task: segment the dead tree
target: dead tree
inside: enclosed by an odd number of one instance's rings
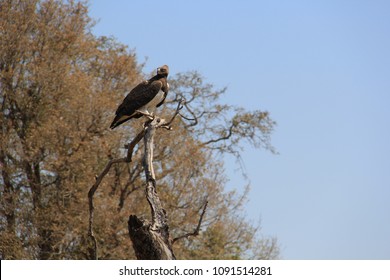
[[[169,235],[169,229],[166,211],[162,207],[160,200],[157,194],[156,181],[153,166],[153,153],[154,137],[156,129],[161,126],[163,120],[156,118],[146,126],[144,140],[144,152],[143,163],[146,181],[146,197],[151,209],[152,218],[151,224],[147,221],[143,221],[133,215],[129,216],[128,226],[130,238],[131,238],[137,259],[163,259],[167,260],[176,259],[172,249],[172,242]]]
[[[171,130],[171,124],[176,116],[178,115],[181,108],[181,103],[179,102],[176,110],[171,120],[167,122],[157,116],[145,123],[144,128],[126,147],[127,151],[126,157],[113,159],[110,160],[99,176],[96,176],[94,185],[90,189],[88,194],[89,204],[89,226],[88,235],[92,243],[89,254],[92,259],[98,259],[98,247],[96,238],[93,230],[94,208],[93,198],[95,193],[106,174],[108,173],[113,164],[128,163],[132,161],[132,156],[135,146],[144,138],[144,150],[143,165],[145,173],[146,183],[145,192],[151,211],[152,221],[142,220],[134,215],[130,215],[128,222],[128,228],[130,239],[132,240],[133,246],[137,259],[161,259],[174,260],[175,256],[172,249],[172,244],[177,240],[191,236],[195,236],[199,234],[200,227],[207,205],[207,201],[205,202],[199,222],[194,232],[190,233],[174,238],[170,238],[167,214],[160,201],[157,191],[157,187],[153,165],[153,158],[154,136],[158,128],[162,128]]]

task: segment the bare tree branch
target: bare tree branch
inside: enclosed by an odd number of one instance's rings
[[[172,129],[171,125],[176,117],[180,114],[180,111],[183,107],[182,103],[185,102],[184,98],[183,98],[179,100],[178,104],[174,113],[169,121],[159,125],[159,127],[166,128],[164,129],[170,130]]]
[[[89,205],[89,226],[88,235],[91,239],[93,243],[92,258],[94,259],[98,259],[98,254],[97,241],[93,231],[94,207],[93,201],[93,197],[100,184],[113,165],[114,164],[131,162],[132,158],[133,151],[135,147],[145,134],[145,130],[142,130],[133,140],[133,141],[126,146],[127,150],[127,156],[122,158],[111,159],[106,166],[99,176],[97,176],[94,185],[90,189],[88,193]]]
[[[201,144],[203,146],[205,146],[212,143],[216,143],[220,141],[227,140],[231,137],[233,133],[234,123],[232,123],[228,130],[228,132],[226,136],[221,137],[214,139],[209,140]]]
[[[172,240],[172,244],[173,244],[177,241],[181,239],[190,237],[191,236],[195,236],[199,235],[200,229],[204,215],[205,214],[208,203],[207,199],[204,205],[202,212],[200,216],[199,221],[197,226],[193,232],[182,235],[177,237]]]

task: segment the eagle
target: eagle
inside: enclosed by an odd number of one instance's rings
[[[163,104],[166,98],[169,89],[169,85],[167,81],[167,77],[169,73],[169,68],[166,64],[157,68],[157,74],[148,80],[140,83],[130,91],[116,110],[115,117],[109,128],[112,129],[133,118],[138,118],[145,116],[152,118],[155,109]]]

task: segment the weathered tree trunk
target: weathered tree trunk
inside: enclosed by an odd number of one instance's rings
[[[166,122],[162,119],[156,117],[151,121],[145,123],[145,127],[129,144],[125,146],[128,149],[126,157],[111,159],[99,176],[95,177],[96,181],[90,189],[88,193],[89,207],[89,223],[88,236],[92,242],[88,252],[91,259],[98,259],[98,243],[93,231],[94,209],[93,197],[101,182],[110,169],[113,164],[124,163],[128,163],[132,161],[132,156],[134,148],[143,137],[144,141],[144,151],[143,166],[145,171],[146,185],[145,191],[146,197],[151,209],[152,222],[142,220],[134,215],[130,215],[128,222],[128,227],[130,239],[132,240],[133,246],[137,259],[144,260],[151,260],[155,259],[162,260],[169,260],[176,259],[172,249],[172,244],[178,240],[192,236],[196,236],[200,233],[200,228],[206,209],[208,203],[206,198],[198,224],[194,231],[175,238],[171,239],[169,233],[169,229],[166,211],[163,208],[156,189],[156,181],[153,166],[153,156],[154,136],[157,128],[163,128],[171,131],[171,125],[174,119],[179,113],[182,107],[180,101],[175,112],[170,121]]]
[[[160,118],[156,118],[147,125],[144,140],[144,157],[143,162],[146,178],[146,197],[151,209],[152,219],[151,223],[145,220],[141,220],[134,215],[129,216],[128,227],[129,233],[137,259],[142,259],[146,260],[155,259],[175,259],[175,256],[172,250],[172,243],[170,238],[166,212],[162,207],[160,200],[157,194],[155,176],[153,166],[153,141],[156,129],[163,122]]]

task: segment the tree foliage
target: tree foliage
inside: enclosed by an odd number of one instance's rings
[[[90,245],[88,241],[88,190],[109,159],[125,154],[123,146],[135,136],[141,128],[142,121],[134,121],[114,131],[108,129],[114,111],[124,94],[144,78],[134,52],[111,38],[94,36],[91,31],[93,24],[85,4],[72,1],[0,0],[0,195],[0,257],[6,259],[85,259],[90,257]],[[225,89],[217,90],[196,72],[180,73],[170,80],[171,88],[166,106],[160,112],[162,116],[171,117],[180,101],[183,107],[173,124],[174,131],[159,130],[155,142],[155,168],[160,197],[168,215],[172,237],[194,231],[197,225],[206,198],[209,203],[198,237],[178,239],[173,245],[178,259],[209,259],[276,258],[279,254],[276,239],[259,237],[257,228],[246,221],[241,211],[245,191],[239,195],[224,189],[227,180],[222,161],[215,154],[232,153],[239,156],[241,141],[247,141],[255,146],[272,150],[269,137],[274,125],[267,112],[257,111],[253,112],[220,103]],[[132,163],[115,166],[104,179],[95,198],[95,232],[100,248],[100,259],[127,259],[134,258],[126,225],[129,214],[148,217],[148,206],[143,194],[142,143],[135,149]]]

